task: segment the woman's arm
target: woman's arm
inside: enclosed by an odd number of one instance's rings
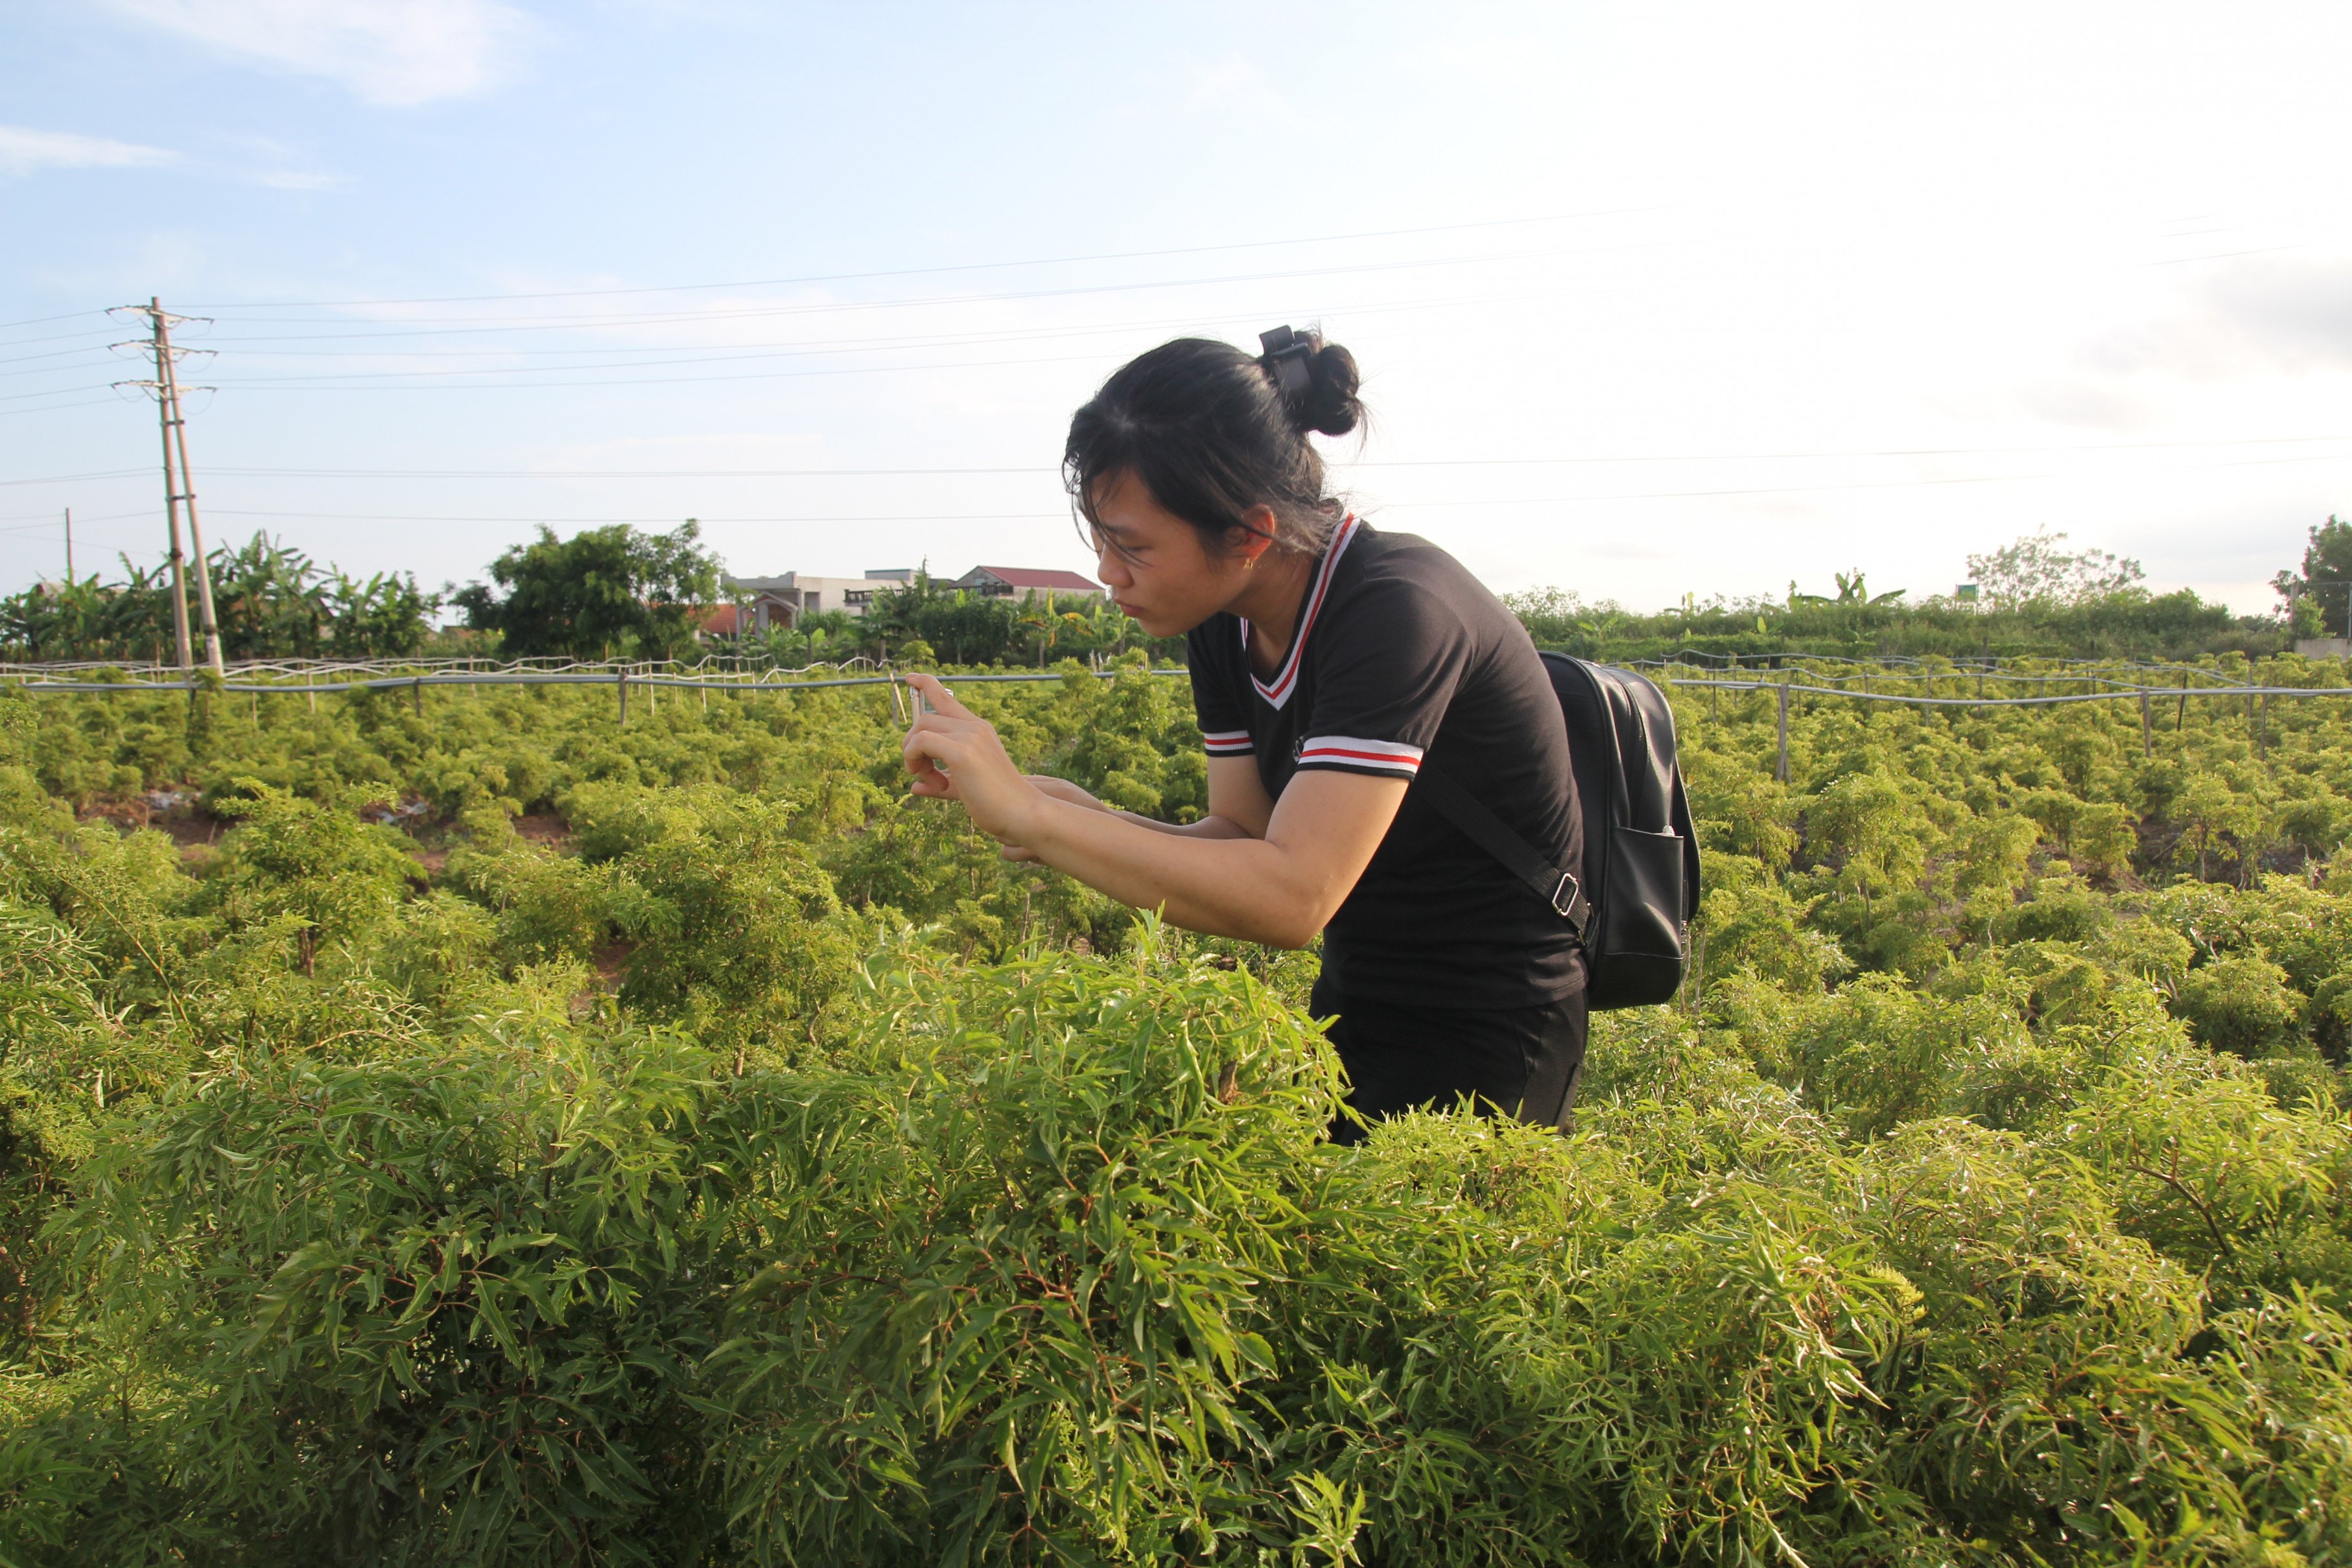
[[[1264,838],[1274,805],[1265,793],[1253,758],[1211,757],[1207,762],[1209,810],[1191,824],[1172,824],[1108,806],[1075,782],[1051,776],[1024,775],[1027,781],[1048,797],[1106,812],[1124,821],[1160,833],[1202,839]],[[1023,847],[1007,843],[1003,852],[1006,859],[1034,859]]]
[[[910,677],[939,711],[918,716],[904,747],[918,795],[962,800],[981,830],[1134,907],[1159,907],[1171,922],[1195,930],[1296,948],[1312,940],[1348,895],[1388,830],[1408,786],[1403,780],[1314,770],[1296,777],[1256,835],[1217,810],[1221,804],[1247,819],[1256,804],[1233,768],[1255,766],[1248,758],[1221,758],[1212,762],[1212,817],[1238,828],[1244,836],[1213,837],[1148,830],[1098,808],[1047,795],[1014,768],[992,727],[971,713],[930,676]]]

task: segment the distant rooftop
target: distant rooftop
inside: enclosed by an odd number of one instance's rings
[[[1100,594],[1105,591],[1100,583],[1081,574],[1068,570],[985,566],[977,566],[958,581],[957,586],[976,586],[985,581],[992,581],[1013,590]]]

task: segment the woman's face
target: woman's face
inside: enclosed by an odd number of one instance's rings
[[[1213,558],[1195,527],[1159,507],[1143,484],[1123,472],[1097,484],[1094,493],[1094,543],[1098,554],[1097,577],[1109,590],[1112,600],[1152,637],[1179,636],[1228,607],[1246,584],[1244,561],[1264,544],[1236,528],[1244,548]]]

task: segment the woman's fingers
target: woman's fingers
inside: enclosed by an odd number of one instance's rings
[[[972,719],[977,717],[949,689],[938,677],[925,674],[915,674],[905,677],[908,685],[924,695],[938,714],[949,717]]]
[[[1012,763],[992,727],[956,702],[932,676],[908,676],[908,685],[919,694],[940,699],[938,711],[918,714],[909,727],[902,747],[915,795],[960,800],[970,812],[974,826],[1003,841],[1026,837],[1026,821],[1044,797]]]
[[[919,794],[945,794],[948,782],[947,771],[940,766],[943,761],[952,767],[952,753],[956,748],[956,737],[935,725],[933,716],[919,716],[902,743],[902,756],[908,771],[915,776],[914,787]]]

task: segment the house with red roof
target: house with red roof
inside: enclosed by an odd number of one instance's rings
[[[1106,591],[1101,583],[1076,572],[1056,570],[977,566],[948,586],[986,597],[1024,596],[1029,593],[1103,595]]]

